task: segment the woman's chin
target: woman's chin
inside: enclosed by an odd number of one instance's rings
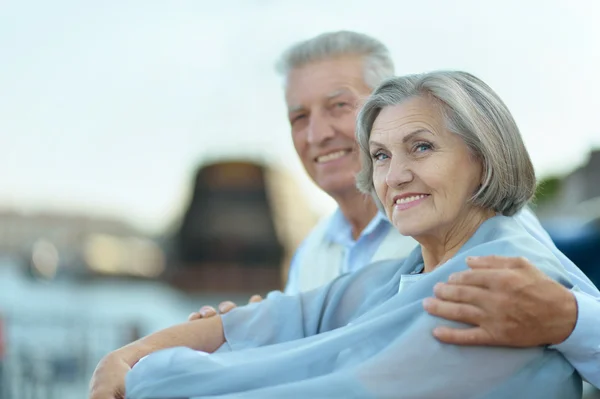
[[[419,234],[420,229],[413,227],[415,226],[408,226],[405,224],[401,225],[395,222],[394,226],[399,233],[404,236],[409,236],[414,238],[415,236]]]

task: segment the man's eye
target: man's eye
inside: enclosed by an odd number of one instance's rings
[[[291,123],[292,125],[298,121],[306,117],[306,115],[302,114],[303,115],[298,115],[294,117],[291,119]]]

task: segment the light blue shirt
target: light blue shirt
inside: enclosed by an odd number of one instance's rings
[[[325,238],[331,242],[340,245],[344,247],[343,265],[339,265],[340,270],[340,274],[356,272],[365,266],[371,263],[372,258],[389,231],[393,227],[389,222],[385,215],[379,213],[374,217],[356,240],[352,236],[352,227],[342,213],[338,208],[333,215],[326,229]],[[297,294],[301,291],[299,287],[299,274],[305,247],[302,243],[294,255],[290,265],[288,280],[285,290],[285,294],[292,295]]]
[[[587,381],[600,389],[600,292],[583,272],[558,250],[547,233],[531,210],[526,208],[515,216],[516,220],[537,240],[550,250],[557,258],[565,269],[576,288],[572,291],[578,303],[578,316],[575,329],[569,338],[562,343],[553,347],[561,352]],[[352,227],[338,208],[327,228],[326,238],[332,242],[343,245],[345,249],[343,264],[339,266],[342,274],[349,272],[354,273],[370,263],[370,260],[392,226],[386,217],[379,212],[361,234],[357,240],[352,239]],[[300,293],[298,285],[299,265],[305,249],[302,244],[296,252],[291,263],[288,281],[285,292],[290,295]]]
[[[420,247],[415,248],[406,259],[385,260],[340,276],[327,285],[294,296],[273,291],[264,301],[237,308],[222,316],[224,343],[218,351],[209,355],[184,347],[166,349],[154,353],[136,364],[126,376],[127,399],[211,397],[224,399],[387,398],[405,397],[416,398],[476,398],[489,399],[520,398],[571,399],[581,398],[581,379],[572,366],[559,352],[546,347],[518,348],[449,345],[439,342],[430,332],[441,325],[462,328],[467,325],[437,318],[427,313],[422,305],[424,299],[433,295],[434,286],[454,273],[468,269],[465,257],[494,255],[526,257],[550,278],[569,288],[574,287],[557,258],[541,243],[531,236],[514,218],[497,216],[484,222],[466,244],[459,249],[460,256],[455,256],[398,293],[401,279],[417,270],[423,263]]]

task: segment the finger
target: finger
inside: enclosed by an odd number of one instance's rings
[[[192,312],[188,317],[188,321],[190,321],[197,320],[202,318],[201,314],[198,312]]]
[[[217,310],[210,306],[205,306],[200,309],[199,313],[201,317],[199,318],[208,318],[217,315]]]
[[[473,269],[488,269],[511,268],[517,268],[522,267],[529,264],[528,260],[522,257],[508,257],[493,255],[488,256],[484,256],[476,257],[472,256],[466,258],[466,262],[469,267]]]
[[[437,298],[446,301],[457,303],[462,303],[471,304],[477,306],[489,296],[487,291],[483,288],[466,285],[455,285],[443,283],[437,283],[434,288],[434,293]]]
[[[237,306],[234,302],[228,301],[223,301],[219,306],[219,312],[222,314],[224,314],[228,312]]]
[[[260,302],[264,299],[259,295],[254,295],[250,298],[249,303],[255,303]]]
[[[463,304],[444,301],[436,298],[426,298],[423,303],[425,310],[432,315],[440,317],[448,320],[460,322],[468,324],[477,325],[484,319],[484,312],[478,307],[468,304]]]
[[[463,345],[492,345],[492,337],[483,329],[479,327],[466,328],[462,329],[458,328],[453,328],[445,326],[435,327],[433,331],[434,337],[443,342],[448,344]]]
[[[448,284],[455,285],[465,285],[483,288],[492,288],[498,285],[506,276],[506,270],[491,270],[483,269],[481,270],[468,270],[451,274],[448,279]]]

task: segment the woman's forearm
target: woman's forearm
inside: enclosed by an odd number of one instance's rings
[[[115,351],[119,356],[122,359],[131,367],[143,357],[159,350],[174,347],[180,346],[212,353],[222,345],[225,341],[222,322],[220,316],[214,316],[209,318],[192,321],[180,324],[154,333],[140,339]]]

